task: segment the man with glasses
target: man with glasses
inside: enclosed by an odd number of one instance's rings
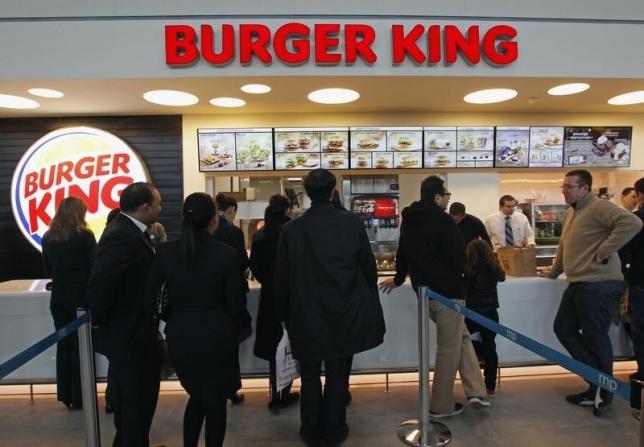
[[[558,339],[572,357],[611,376],[613,369],[613,353],[608,331],[623,291],[624,282],[618,250],[634,237],[642,227],[642,223],[638,217],[609,201],[599,199],[591,193],[592,177],[587,170],[574,170],[566,174],[561,188],[566,203],[570,205],[564,216],[562,232],[555,261],[551,270],[541,274],[555,280],[564,271],[569,284],[564,293],[554,323],[554,331]],[[588,389],[580,393],[566,396],[568,403],[584,406],[593,406],[594,416],[600,416],[612,400],[612,394],[591,384]]]
[[[499,211],[487,217],[485,221],[485,226],[495,250],[500,247],[511,247],[515,246],[520,247],[528,246],[535,247],[535,237],[534,232],[526,216],[521,212],[515,212],[517,202],[513,196],[509,195],[504,195],[499,200]]]
[[[409,272],[413,288],[425,286],[465,306],[465,282],[464,277],[465,255],[463,238],[456,224],[446,211],[451,195],[445,188],[444,182],[439,176],[429,176],[421,183],[421,200],[413,203],[402,211],[402,222],[396,262],[396,277],[380,282],[380,288],[386,293],[401,285]],[[457,370],[460,375],[469,403],[481,407],[489,406],[490,402],[485,398],[486,390],[479,364],[463,316],[433,300],[429,302],[431,318],[437,326],[437,350],[431,400],[431,416],[435,418],[453,416],[463,411],[463,405],[455,401],[453,388]]]

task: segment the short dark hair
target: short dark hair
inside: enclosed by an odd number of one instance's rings
[[[238,207],[237,200],[233,196],[227,195],[223,193],[218,193],[214,198],[217,210],[221,212],[225,212],[228,208],[234,207],[236,211]]]
[[[590,172],[586,170],[581,169],[577,170],[573,170],[566,173],[565,177],[577,176],[579,180],[579,186],[587,185],[589,190],[593,189],[592,188],[592,176]]]
[[[466,208],[464,204],[459,202],[454,202],[450,205],[449,210],[449,214],[453,216],[460,216],[465,215],[466,211]]]
[[[436,195],[445,193],[445,189],[444,187],[445,183],[442,178],[436,175],[426,177],[421,184],[421,200],[426,201],[433,201]]]
[[[307,194],[312,201],[321,201],[326,200],[330,201],[332,192],[336,185],[336,178],[331,172],[325,169],[316,169],[309,172],[304,179],[304,188]]]
[[[630,193],[635,191],[635,188],[633,187],[627,187],[622,190],[621,195],[623,197],[629,195]]]
[[[129,212],[135,211],[142,205],[147,204],[151,204],[153,200],[153,192],[156,188],[152,184],[144,182],[136,182],[127,186],[122,192],[119,201],[119,207],[122,211]]]
[[[512,201],[516,203],[517,202],[515,198],[513,196],[509,195],[503,195],[499,200],[499,206],[502,207],[504,206],[506,201]]]
[[[634,187],[635,191],[638,193],[644,193],[644,177],[642,177],[635,182]]]

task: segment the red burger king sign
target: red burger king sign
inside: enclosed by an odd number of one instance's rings
[[[149,180],[147,169],[136,153],[124,142],[112,134],[98,129],[86,127],[70,127],[54,131],[44,136],[34,143],[21,159],[14,173],[11,193],[13,213],[22,232],[32,245],[41,251],[42,236],[47,230],[59,203],[66,197],[72,196],[80,198],[85,201],[88,207],[86,221],[98,239],[104,228],[107,215],[111,209],[118,207],[120,193],[128,185],[134,182]]]

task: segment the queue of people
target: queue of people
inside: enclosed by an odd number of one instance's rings
[[[151,184],[137,182],[125,188],[98,245],[84,220],[87,207],[79,198],[63,199],[43,243],[43,260],[53,280],[52,313],[57,328],[73,320],[77,306],[88,304],[95,327],[96,350],[106,355],[110,363],[110,399],[116,430],[113,446],[146,446],[158,397],[161,365],[157,316],[162,315],[170,360],[188,397],[183,420],[183,439],[186,446],[197,446],[205,422],[206,446],[221,446],[226,433],[226,401],[242,401],[238,349],[251,327],[246,304],[248,266],[261,285],[254,354],[269,362],[270,410],[274,412],[300,401],[301,437],[307,445],[340,445],[349,434],[345,407],[349,400],[348,381],[353,355],[382,344],[386,329],[378,289],[388,293],[410,277],[413,286],[425,285],[495,321],[499,322],[497,284],[506,277],[495,256],[492,247],[534,245],[534,234],[522,214],[513,212],[517,202],[510,196],[500,197],[499,212],[482,222],[465,212],[465,205],[454,203],[446,213],[451,194],[440,176],[428,176],[421,184],[419,200],[403,210],[395,277],[378,282],[375,260],[360,219],[343,208],[335,191],[336,179],[328,170],[314,169],[305,178],[304,187],[313,204],[300,218],[293,220],[288,197],[273,195],[265,212],[265,227],[253,237],[250,260],[244,248],[244,234],[232,224],[237,203],[223,195],[191,194],[184,200],[181,238],[165,243],[162,233],[150,234],[161,212],[161,193]],[[641,209],[634,213],[591,195],[592,176],[585,170],[567,172],[561,189],[568,208],[556,261],[543,276],[555,278],[564,271],[569,282],[554,323],[554,332],[573,357],[610,375],[613,356],[607,332],[625,283],[617,251],[622,249],[626,256],[634,350],[638,364],[637,378],[644,378],[644,231],[644,178],[633,186]],[[455,416],[465,409],[454,397],[455,374],[459,372],[469,406],[488,408],[496,394],[497,357],[494,333],[433,301],[429,313],[437,328],[437,349],[431,406],[433,418]],[[57,346],[58,399],[71,409],[81,407],[77,339],[73,335]],[[301,395],[276,386],[276,350],[284,329],[289,335],[293,356],[301,363]],[[611,402],[611,394],[592,385],[586,391],[565,397],[572,404],[592,406],[599,416]],[[323,365],[326,378],[324,388],[320,381]],[[482,374],[477,355],[485,363]]]

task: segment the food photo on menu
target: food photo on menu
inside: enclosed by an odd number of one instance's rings
[[[326,129],[320,132],[321,138],[321,144],[322,146],[321,151],[327,153],[344,153],[348,152],[349,136],[349,131],[345,128],[339,128],[337,129]]]
[[[564,145],[564,166],[594,166],[601,167],[630,166],[631,144],[632,127],[566,127]]]
[[[267,131],[251,132],[240,132],[236,133],[236,150],[237,170],[273,170],[273,147],[272,132],[268,128]]]
[[[447,127],[443,128],[437,127],[424,127],[424,133],[425,147],[426,151],[445,151],[456,150],[456,127]]]
[[[275,153],[275,164],[277,170],[306,170],[315,169],[320,167],[320,153]]]
[[[320,132],[308,129],[287,128],[289,129],[275,129],[275,153],[281,153],[320,152]]]
[[[564,127],[530,127],[530,134],[529,167],[562,167],[563,161]]]
[[[368,153],[352,152],[351,155],[351,169],[368,169],[372,168],[372,154]]]
[[[529,146],[530,130],[528,126],[523,127],[496,127],[496,133],[495,156],[495,167],[528,167],[529,153]]]
[[[348,153],[336,153],[338,154],[330,153],[322,153],[321,156],[321,166],[322,168],[331,170],[336,169],[349,169],[349,160]]]
[[[379,128],[350,128],[351,146],[351,151],[363,151],[367,152],[376,151],[385,151],[387,143],[386,132]]]
[[[198,133],[199,159],[199,172],[233,171],[236,170],[235,151],[235,131],[220,131],[216,130],[200,129]]]
[[[422,153],[394,153],[394,167],[403,169],[418,168],[422,168]]]
[[[437,151],[433,151],[429,152],[425,152],[424,161],[424,168],[452,168],[456,166],[456,152],[452,151],[451,152]]]
[[[483,127],[457,127],[457,144],[456,167],[493,167],[494,163],[494,127],[489,126]]]
[[[386,132],[388,150],[396,152],[401,152],[422,151],[422,128],[392,128]]]

